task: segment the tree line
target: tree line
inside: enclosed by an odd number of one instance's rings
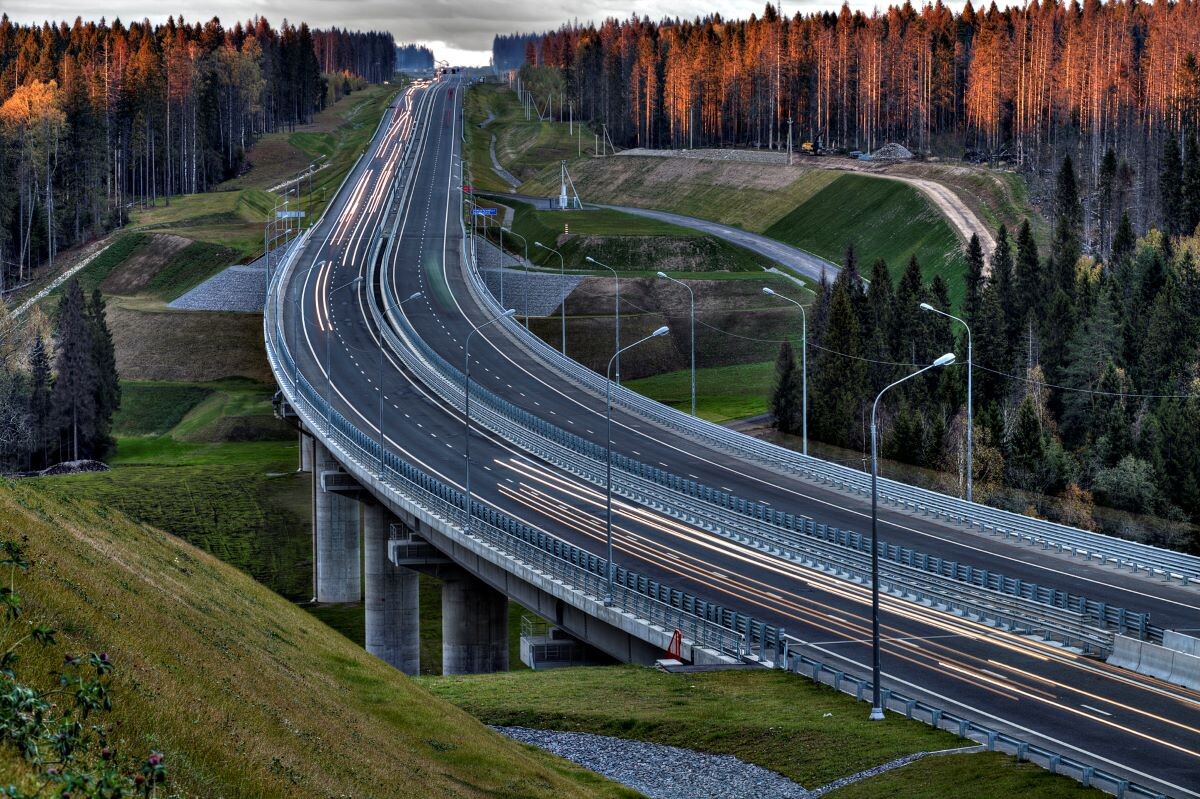
[[[362,32],[336,28],[314,31],[312,36],[315,53],[322,72],[330,74],[337,73],[349,73],[360,77],[371,83],[381,83],[392,79],[395,73],[396,45],[391,33],[379,31]]]
[[[1103,155],[1112,148],[1119,164],[1143,165],[1141,174],[1127,173],[1131,221],[1143,231],[1159,218],[1158,162],[1166,138],[1200,122],[1200,4],[1193,2],[1038,2],[976,11],[969,1],[959,14],[937,1],[918,10],[908,3],[869,13],[849,9],[784,17],[772,6],[746,20],[727,20],[715,15],[688,20],[609,19],[598,25],[571,24],[545,35],[496,37],[494,63],[510,65],[518,48],[527,48],[525,63],[562,69],[577,115],[605,125],[617,145],[654,147],[743,146],[786,148],[790,122],[796,142],[811,141],[830,148],[870,151],[889,141],[902,142],[916,153],[979,157],[1006,161],[1045,181],[1046,194],[1060,159],[1073,154],[1083,183],[1086,237],[1095,236]]]
[[[52,340],[49,345],[36,330],[27,353],[7,348],[0,352],[0,472],[40,470],[56,462],[85,459],[103,460],[113,449],[112,420],[121,403],[121,388],[117,371],[113,340],[107,321],[105,300],[97,288],[86,298],[77,279],[72,279],[64,286],[55,317]]]
[[[395,67],[396,71],[420,70],[432,70],[434,66],[434,56],[432,50],[424,46],[413,44],[395,46]]]
[[[872,264],[864,282],[852,247],[833,283],[822,281],[809,314],[809,431],[815,439],[861,451],[867,447],[870,404],[881,388],[949,350],[959,353],[958,364],[905,383],[882,402],[882,452],[889,458],[958,475],[959,488],[966,474],[966,331],[946,317],[920,309],[921,302],[962,316],[974,335],[974,468],[976,497],[1007,487],[1064,497],[1077,507],[1096,501],[1119,509],[1180,520],[1200,521],[1200,266],[1200,236],[1174,236],[1157,230],[1136,238],[1129,214],[1120,208],[1106,260],[1081,254],[1083,207],[1074,163],[1068,156],[1055,178],[1051,246],[1042,254],[1027,221],[1015,232],[999,227],[994,250],[987,258],[975,236],[968,245],[966,290],[961,309],[955,311],[940,275],[925,283],[915,258],[894,283],[883,260]],[[771,405],[778,426],[786,432],[800,432],[799,382],[791,343],[780,350]],[[1200,224],[1200,145],[1193,134],[1185,147],[1189,157],[1179,175],[1162,175],[1162,186],[1180,194],[1164,201],[1183,205],[1184,226]],[[1089,524],[1087,515],[1065,521]]]
[[[314,41],[336,41],[339,62],[354,70],[381,59],[389,76],[392,56],[390,35],[351,35],[343,47],[343,32],[313,33],[305,23],[274,28],[262,17],[226,28],[215,18],[203,23],[170,18],[164,24],[81,21],[21,26],[0,15],[0,292],[28,279],[34,266],[53,258],[59,250],[123,223],[129,207],[205,190],[240,171],[247,148],[262,134],[309,122],[326,101],[326,84]],[[358,47],[369,47],[378,58],[358,57]]]

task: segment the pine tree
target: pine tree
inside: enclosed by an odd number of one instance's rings
[[[105,301],[99,289],[94,289],[86,310],[89,335],[92,346],[92,357],[96,382],[95,400],[96,404],[96,433],[93,448],[93,457],[101,459],[107,455],[113,446],[111,435],[112,418],[121,405],[121,388],[116,365],[115,350],[111,332],[107,324]]]
[[[1164,231],[1169,235],[1178,235],[1183,232],[1183,226],[1185,215],[1183,189],[1183,171],[1178,140],[1173,136],[1166,136],[1160,167],[1160,190],[1161,218]]]
[[[976,369],[974,377],[975,404],[979,407],[984,407],[990,402],[1000,400],[1005,384],[1002,377],[989,370],[1008,372],[1013,366],[1011,358],[1012,349],[1000,303],[1000,290],[994,279],[995,273],[984,289],[979,317],[973,326],[974,346],[974,356],[977,363],[987,366],[988,370]]]
[[[1111,224],[1115,198],[1118,167],[1118,160],[1115,152],[1111,146],[1106,151],[1101,163],[1098,180],[1099,186],[1099,220],[1100,248],[1101,252],[1109,252],[1108,243],[1110,239],[1109,231]]]
[[[877,258],[872,267],[869,290],[867,296],[868,335],[864,337],[866,349],[872,359],[868,365],[869,385],[881,389],[890,379],[895,369],[885,362],[896,360],[891,345],[891,332],[894,326],[895,292],[889,270],[885,261]]]
[[[780,346],[775,365],[775,381],[771,397],[770,408],[776,429],[789,434],[799,434],[803,428],[802,376],[797,368],[795,355],[790,341],[784,340]]]
[[[76,278],[68,282],[58,306],[56,325],[56,375],[51,396],[51,406],[61,459],[77,459],[89,456],[96,429],[96,376],[89,330],[85,314],[83,293]]]
[[[964,317],[968,324],[973,325],[979,313],[983,283],[984,256],[977,234],[972,234],[966,253],[967,267],[965,293],[963,308]]]

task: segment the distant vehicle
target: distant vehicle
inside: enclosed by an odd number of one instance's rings
[[[859,158],[864,155],[863,151],[859,150],[852,150],[848,155],[852,158]]]

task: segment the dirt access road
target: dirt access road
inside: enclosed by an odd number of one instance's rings
[[[972,235],[978,236],[985,255],[994,249],[995,241],[988,227],[960,196],[948,187],[934,180],[889,171],[897,164],[881,162],[866,162],[853,159],[824,156],[817,158],[794,157],[792,169],[822,169],[853,172],[906,183],[921,191],[947,219],[958,236],[966,243]],[[618,155],[625,157],[661,157],[732,162],[788,164],[786,153],[719,149],[706,149],[679,151],[636,148],[623,151]]]

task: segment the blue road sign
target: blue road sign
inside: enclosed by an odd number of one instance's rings
[[[485,216],[493,216],[497,215],[497,208],[476,208],[472,210],[474,215]]]

